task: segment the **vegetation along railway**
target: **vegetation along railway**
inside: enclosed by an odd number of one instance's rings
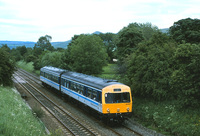
[[[64,133],[74,135],[106,135],[101,132],[98,131],[98,127],[102,127],[99,129],[105,129],[103,131],[110,135],[145,135],[149,132],[143,130],[135,125],[129,125],[132,123],[125,123],[125,125],[121,125],[120,127],[112,127],[112,128],[99,121],[95,118],[93,118],[93,120],[98,123],[97,127],[93,126],[93,128],[92,128],[85,123],[81,121],[77,121],[80,120],[81,119],[75,119],[76,121],[66,121],[69,120],[74,120],[68,118],[74,118],[72,117],[68,117],[71,116],[76,113],[72,113],[65,108],[60,108],[59,104],[52,104],[53,100],[45,100],[47,96],[46,96],[42,93],[38,92],[42,89],[37,89],[39,84],[39,86],[41,86],[41,82],[40,82],[38,77],[35,77],[24,71],[20,70],[17,71],[15,75],[16,80],[26,80],[20,83],[20,84],[31,91],[43,104],[49,108],[46,109],[50,109],[51,114],[55,115],[62,124],[63,128]],[[88,92],[87,93],[83,90],[82,93],[78,92],[81,87],[77,83],[76,87],[73,82],[72,78],[70,78],[71,84],[69,81],[69,84],[74,86],[74,88],[78,88],[76,89],[78,90],[73,93],[82,94],[89,94],[84,97],[90,97],[86,99],[91,99],[90,101],[102,102],[101,106],[106,103],[106,98],[101,100],[102,101],[98,100],[98,97],[101,98],[107,94],[107,98],[109,96],[109,92],[104,92],[104,94],[100,97],[98,93],[99,91],[95,94],[92,90],[96,89],[97,91],[97,88],[89,88],[89,84],[87,87],[88,87],[86,90],[86,86],[83,86],[85,84],[81,84],[83,89]],[[60,69],[49,67],[44,67],[41,71],[41,75],[44,75],[45,71],[44,68],[48,70],[52,70],[53,69],[58,72],[55,72],[58,77],[58,82],[58,84],[60,80],[61,85],[58,85],[53,87],[56,93],[62,88],[62,84],[67,86],[67,82],[64,81],[67,79],[69,80],[69,77],[62,78],[64,74],[65,71],[64,71]],[[111,116],[109,115],[103,115],[103,112],[98,114],[101,116],[107,119],[112,120],[116,120],[119,115],[112,115],[113,109],[119,113],[118,109],[114,107],[113,108],[109,107],[110,109],[110,113],[108,113],[108,107],[106,107],[106,114],[111,114]],[[129,89],[128,87],[120,83],[119,82],[116,86],[117,81],[112,81],[113,83],[112,83],[105,80],[103,82],[109,83],[112,87],[115,82],[115,89],[120,89],[119,86],[122,86]],[[47,80],[51,79],[51,83],[52,85],[56,78],[47,74],[47,75],[40,77]],[[79,74],[82,76],[86,76],[90,79],[91,77],[94,80],[95,77],[88,76],[87,75]],[[114,99],[117,102],[112,104],[122,104],[123,100],[121,100],[121,103],[118,101]],[[68,75],[70,74],[78,76],[76,75],[80,73],[77,73],[69,72]],[[70,96],[74,98],[72,100],[77,101],[75,98],[79,98],[75,96]],[[119,118],[121,122],[121,118],[125,119],[127,117],[123,116]],[[119,90],[115,91],[117,92],[112,91],[112,93],[119,93]],[[127,102],[127,98],[132,98],[130,93],[130,97],[125,97]],[[42,83],[46,85],[47,85],[47,81]],[[122,87],[120,91],[124,92]],[[91,102],[91,110],[94,105],[93,106]],[[104,108],[98,107],[102,110]],[[103,89],[103,91],[107,90],[108,89]],[[131,99],[129,99],[129,100],[131,104]],[[54,85],[56,84],[56,82],[55,81]],[[77,125],[77,122],[78,122],[79,125]],[[131,108],[130,106],[130,110],[132,110]],[[126,107],[126,111],[128,111],[127,109]],[[97,113],[100,111],[96,111]],[[76,123],[72,123],[72,122],[76,122]],[[66,127],[68,127],[68,131]],[[60,74],[58,73],[61,72]],[[57,95],[60,96],[62,95]],[[75,127],[78,126],[80,127]],[[150,135],[152,134],[147,134]],[[83,101],[85,100],[86,98]]]

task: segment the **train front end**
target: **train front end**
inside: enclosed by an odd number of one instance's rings
[[[125,85],[119,84],[115,84],[106,87],[102,89],[102,111],[105,118],[111,121],[122,122],[129,117],[131,117],[132,113],[132,100],[130,87],[129,87]]]

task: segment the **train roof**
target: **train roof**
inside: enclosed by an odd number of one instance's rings
[[[109,79],[105,79],[84,74],[70,71],[65,70],[53,67],[49,67],[45,66],[41,70],[43,69],[44,72],[44,69],[51,71],[53,71],[60,74],[63,73],[62,76],[62,77],[73,80],[74,81],[79,82],[83,84],[85,84],[89,86],[91,86],[98,89],[102,89],[107,86],[115,84],[119,84],[123,85],[124,84],[120,83],[116,80]]]
[[[67,71],[59,68],[48,66],[46,66],[42,68],[41,67],[40,71],[47,72],[51,72],[52,74],[52,72],[57,74],[58,75],[59,75],[64,72]]]

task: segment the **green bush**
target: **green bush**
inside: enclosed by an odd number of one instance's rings
[[[136,50],[126,59],[126,63],[127,70],[126,75],[127,73],[129,83],[128,83],[134,91],[134,94],[145,97],[150,97],[157,100],[165,100],[173,97],[173,93],[172,95],[169,84],[172,71],[173,62],[172,59],[175,46],[173,43],[167,42],[168,38],[166,35],[160,35],[158,34],[153,37],[149,42],[142,43],[138,45]],[[158,41],[155,41],[156,38]],[[162,42],[158,42],[159,40]]]
[[[175,67],[171,77],[171,86],[174,91],[173,93],[176,95],[178,100],[179,100],[180,104],[184,106],[185,107],[199,107],[200,105],[200,90],[199,92],[200,84],[200,58],[200,45],[192,44],[182,44],[180,45],[179,45],[175,52],[174,57]]]
[[[0,85],[7,86],[13,85],[12,84],[12,76],[15,70],[15,63],[11,58],[9,54],[4,48],[0,48]]]
[[[178,110],[177,103],[176,101],[168,101],[160,103],[158,102],[153,101],[149,99],[136,99],[135,98],[133,108],[134,106],[134,118],[139,118],[144,125],[152,129],[158,130],[164,134],[169,135],[193,136],[199,136],[200,132],[200,117],[199,113],[200,113],[199,109],[193,110],[187,110],[181,111],[183,110]]]
[[[171,100],[178,99],[180,107],[186,108],[190,107],[197,108],[200,106],[200,95],[199,91],[200,85],[200,68],[199,70],[200,64],[200,45],[192,44],[187,43],[176,46],[173,42],[168,41],[166,35],[157,35],[148,42],[142,43],[138,45],[136,50],[130,55],[125,59],[126,74],[122,78],[127,79],[128,83],[134,91],[135,96],[151,97],[152,99],[161,101],[170,99]],[[160,40],[162,42],[157,42]]]

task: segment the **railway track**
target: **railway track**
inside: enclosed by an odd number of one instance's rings
[[[113,128],[112,126],[112,128],[108,126],[105,126],[116,135],[122,136],[125,135],[142,136],[147,134],[145,133],[141,133],[132,128],[127,126],[128,125],[122,125],[121,127]],[[22,75],[32,82],[33,82],[40,86],[40,87],[42,86],[41,82],[39,78],[23,70],[18,70],[18,73]],[[60,112],[62,114],[61,112],[65,112],[66,111],[61,108],[54,108],[58,111],[56,112]],[[96,133],[92,134],[95,135],[99,135]],[[102,122],[100,123],[99,121],[100,125]],[[77,129],[80,130],[80,129],[81,128]]]
[[[64,110],[59,106],[42,93],[30,83],[24,79],[20,73],[18,73],[16,72],[14,76],[15,80],[18,84],[32,95],[47,111],[56,118],[56,120],[61,123],[63,127],[67,130],[66,133],[68,135],[93,135],[99,135],[91,128],[86,128],[82,123],[77,120],[71,115],[66,111]]]

